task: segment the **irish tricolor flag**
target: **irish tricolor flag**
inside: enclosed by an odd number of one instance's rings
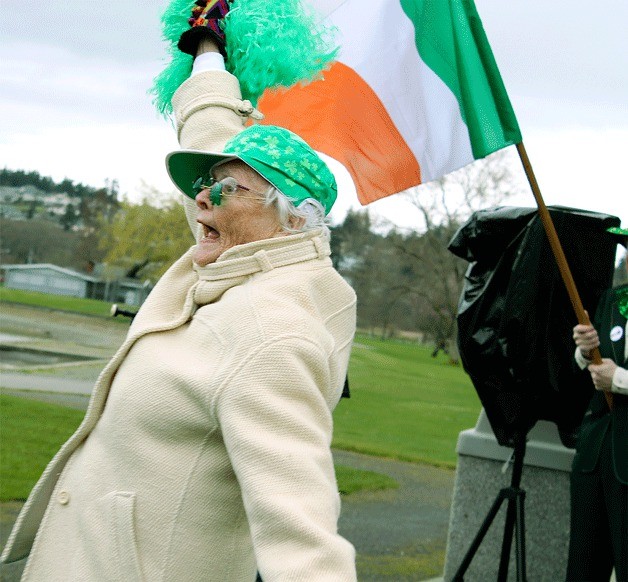
[[[264,94],[258,105],[266,116],[264,122],[284,126],[299,134],[316,149],[336,159],[346,167],[355,182],[360,201],[364,204],[438,178],[473,161],[521,140],[519,128],[480,20],[472,0],[316,0],[316,8],[326,14],[338,30],[339,58],[324,75],[324,79],[305,86],[296,86],[285,92]]]

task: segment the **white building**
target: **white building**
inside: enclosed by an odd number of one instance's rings
[[[20,265],[5,265],[0,267],[4,272],[4,284],[7,288],[83,298],[89,298],[138,306],[143,302],[151,288],[149,284],[129,279],[125,279],[110,281],[51,264],[24,264]]]

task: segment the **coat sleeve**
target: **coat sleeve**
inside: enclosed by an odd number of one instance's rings
[[[613,378],[611,390],[616,393],[624,395],[628,395],[628,369],[618,366],[614,373]]]
[[[594,319],[594,324],[596,329],[600,330],[603,319],[610,320],[612,316],[614,293],[612,288],[604,293],[599,302]],[[616,357],[615,361],[618,365],[613,376],[611,387],[612,392],[623,395],[628,395],[628,370],[620,365],[623,363]],[[628,333],[628,323],[624,326],[625,330],[624,333]],[[628,345],[628,339],[625,339],[626,345]]]
[[[253,108],[250,102],[242,100],[238,79],[226,71],[214,70],[196,74],[185,81],[174,94],[172,101],[178,138],[181,148],[206,151],[221,152],[228,140],[243,130],[250,117],[260,118],[259,112]],[[188,223],[198,241],[198,231],[196,220],[196,205],[192,199],[182,196]]]
[[[328,582],[349,582],[356,579],[354,550],[352,545],[336,532],[340,504],[330,447],[332,434],[331,412],[325,398],[325,392],[331,389],[328,358],[317,345],[306,339],[293,337],[262,346],[225,382],[215,402],[214,411],[220,425],[226,447],[239,482],[250,528],[259,570],[264,582],[324,580]]]

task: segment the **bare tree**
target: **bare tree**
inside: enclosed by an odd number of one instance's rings
[[[523,192],[527,187],[520,163],[516,157],[515,152],[509,149],[504,149],[469,165],[440,179],[408,191],[407,197],[420,213],[424,223],[425,232],[429,232],[435,228],[454,226],[458,227],[475,211],[501,204],[513,195]]]
[[[424,230],[421,234],[409,236],[400,241],[393,241],[398,253],[406,260],[406,268],[415,271],[411,283],[406,282],[405,292],[415,299],[419,328],[434,339],[437,345],[447,344],[453,360],[458,358],[455,347],[457,307],[467,263],[451,254],[447,249],[447,245],[457,230],[475,211],[501,204],[510,197],[523,191],[525,184],[518,165],[512,162],[512,152],[503,150],[440,179],[413,190],[407,196],[420,213],[424,223]]]

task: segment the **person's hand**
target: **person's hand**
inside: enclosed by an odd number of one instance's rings
[[[601,364],[591,364],[588,366],[594,385],[597,390],[610,391],[612,386],[612,382],[617,365],[613,360],[604,357]]]
[[[230,8],[228,0],[197,0],[188,21],[191,28],[183,33],[178,42],[178,48],[183,52],[191,55],[196,56],[202,52],[208,52],[207,49],[201,51],[201,45],[207,41],[212,41],[213,47],[209,50],[214,50],[220,52],[225,56],[225,36],[220,24],[220,22],[228,12]]]
[[[577,324],[573,329],[573,338],[577,346],[579,347],[582,354],[586,359],[591,359],[591,352],[600,345],[598,333],[592,325]]]

